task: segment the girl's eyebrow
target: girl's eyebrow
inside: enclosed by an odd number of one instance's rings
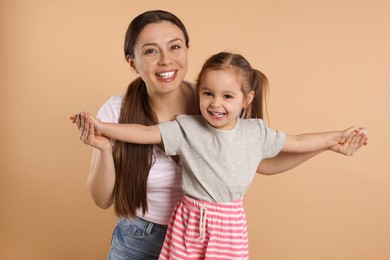
[[[225,91],[223,92],[226,96],[226,94],[231,95],[237,95],[237,92],[231,91]]]
[[[211,91],[208,87],[204,87],[200,86],[199,89],[199,91]]]
[[[141,44],[141,49],[148,46],[158,46],[158,44],[156,43],[146,43],[142,45]],[[180,38],[175,38],[169,41],[168,42],[168,43],[172,43],[178,41],[185,42]]]

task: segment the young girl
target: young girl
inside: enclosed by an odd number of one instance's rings
[[[180,155],[183,170],[182,187],[185,195],[176,207],[171,218],[161,254],[160,259],[214,258],[231,259],[248,259],[248,244],[246,218],[242,203],[245,194],[257,171],[261,160],[275,156],[281,151],[298,153],[315,151],[342,144],[350,135],[359,132],[365,135],[365,130],[352,127],[342,131],[295,135],[290,135],[268,128],[263,121],[263,101],[267,86],[267,79],[265,75],[252,67],[242,55],[221,52],[210,57],[204,65],[198,77],[197,86],[200,116],[178,115],[176,120],[152,126],[146,126],[134,124],[121,124],[103,123],[88,113],[81,113],[70,118],[75,122],[78,116],[83,116],[90,121],[88,132],[92,135],[96,131],[105,136],[118,140],[141,144],[163,144],[166,155]]]

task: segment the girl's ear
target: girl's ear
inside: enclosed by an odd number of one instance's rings
[[[255,94],[253,90],[251,90],[246,96],[244,102],[244,109],[245,109],[250,105],[254,98]]]

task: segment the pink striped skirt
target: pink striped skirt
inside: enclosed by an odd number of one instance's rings
[[[247,224],[242,199],[233,202],[225,203],[217,203],[200,201],[187,196],[184,196],[180,203],[176,207],[171,217],[164,243],[159,259],[178,259],[182,260],[187,259],[248,259],[248,247]]]

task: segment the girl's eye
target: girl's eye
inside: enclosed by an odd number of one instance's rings
[[[229,95],[224,95],[225,100],[226,99],[230,99],[234,97],[230,95]]]
[[[208,96],[212,96],[212,93],[210,92],[204,92],[203,95]]]

